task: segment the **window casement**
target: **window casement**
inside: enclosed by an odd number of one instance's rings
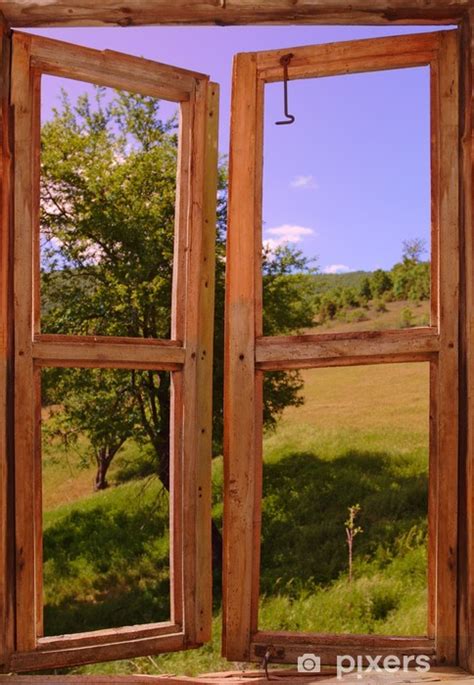
[[[459,36],[457,31],[430,33],[238,54],[234,60],[227,267],[227,321],[225,394],[224,609],[224,654],[231,660],[259,660],[268,652],[274,662],[295,662],[297,655],[311,651],[321,656],[322,663],[335,663],[336,654],[427,654],[439,663],[456,663],[457,605],[458,447],[458,346],[460,257],[459,244]],[[268,371],[323,367],[423,361],[430,364],[430,397],[428,603],[428,623],[425,636],[340,635],[259,630],[258,620],[262,486],[263,374]],[[265,84],[282,80],[281,57],[290,52],[292,56],[288,69],[288,79],[305,79],[420,66],[430,67],[432,200],[431,257],[431,325],[407,330],[271,337],[262,335],[262,193]]]
[[[15,557],[16,608],[15,613],[15,649],[9,667],[15,671],[42,669],[177,650],[202,644],[209,639],[211,627],[211,529],[210,525],[211,405],[214,255],[217,170],[217,116],[218,88],[204,75],[108,51],[101,52],[31,35],[14,33],[12,51],[12,100],[14,123],[14,217],[13,221],[14,365]],[[39,214],[40,180],[40,99],[42,74],[60,76],[177,102],[180,108],[179,140],[172,296],[172,327],[170,340],[50,334],[41,333],[40,294],[40,237]],[[63,367],[160,370],[171,372],[170,521],[170,621],[58,636],[43,637],[41,454],[39,427],[41,421],[40,370],[47,367]]]

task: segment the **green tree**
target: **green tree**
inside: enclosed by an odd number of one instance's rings
[[[389,274],[385,271],[381,269],[376,269],[373,273],[370,280],[370,287],[373,298],[378,298],[386,292],[391,290],[393,284]]]
[[[426,252],[425,241],[421,239],[408,240],[403,242],[402,262],[396,263],[392,269],[391,274],[393,285],[393,294],[396,299],[424,300],[430,298],[430,263],[421,261],[422,254]]]
[[[82,95],[74,104],[63,94],[62,104],[42,129],[42,192],[41,215],[42,268],[42,331],[52,333],[170,338],[171,304],[177,152],[176,118],[161,120],[158,100],[119,92],[108,98],[104,89],[98,88],[94,99]],[[155,371],[110,372],[99,413],[109,419],[106,433],[93,418],[90,398],[95,396],[98,381],[78,370],[62,370],[61,383],[53,370],[43,373],[44,397],[63,409],[62,434],[83,432],[88,438],[99,466],[96,487],[105,487],[107,470],[117,446],[130,437],[139,440],[147,438],[155,450],[159,478],[169,488],[170,409],[169,374]],[[309,262],[301,253],[284,246],[272,252],[264,251],[262,262],[264,289],[264,331],[269,334],[292,332],[313,324],[314,304]],[[225,167],[221,167],[217,235],[214,399],[214,453],[222,450],[223,326],[226,210]],[[265,424],[272,427],[284,407],[300,403],[301,377],[296,371],[265,374]],[[82,377],[90,382],[90,392],[85,392]],[[110,455],[99,465],[100,454]],[[108,451],[103,445],[108,436]]]
[[[408,239],[403,241],[402,245],[403,249],[402,254],[403,261],[420,262],[422,255],[426,253],[427,249],[425,240],[421,238],[415,238],[413,239]]]
[[[364,277],[361,283],[359,292],[360,296],[363,300],[367,302],[371,299],[372,295],[371,286],[370,281],[368,277]]]
[[[50,369],[47,373],[48,382],[43,389],[43,403],[50,407],[43,438],[57,449],[62,447],[66,453],[73,446],[87,464],[91,456],[97,467],[94,488],[100,490],[107,487],[107,471],[114,457],[127,440],[132,436],[137,439],[141,431],[140,418],[128,372],[120,370],[102,369],[59,369]],[[56,398],[61,400],[61,405],[53,405]],[[84,445],[83,437],[88,440]],[[75,392],[69,391],[72,386]]]

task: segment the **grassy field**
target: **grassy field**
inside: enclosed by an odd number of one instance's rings
[[[271,629],[398,634],[424,634],[426,621],[426,535],[428,419],[428,364],[396,364],[303,371],[305,404],[285,411],[275,431],[265,436],[260,627]],[[58,455],[52,449],[44,455],[43,479],[45,542],[45,619],[48,633],[58,633],[167,618],[168,585],[167,498],[155,477],[124,480],[124,473],[147,455],[131,444],[118,455],[111,468],[109,490],[93,494],[94,467],[83,463],[80,454]],[[220,613],[217,595],[213,642],[196,651],[76,668],[75,673],[195,673],[230,667],[220,656]],[[349,583],[345,522],[349,505],[361,504],[357,522],[363,530],[354,541],[354,580]],[[214,519],[221,525],[222,458],[213,460]],[[380,325],[398,317],[402,304],[389,302],[390,311],[377,317]],[[336,333],[347,325],[340,322],[331,326]]]

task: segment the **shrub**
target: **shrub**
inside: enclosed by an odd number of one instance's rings
[[[376,312],[383,313],[388,311],[388,310],[385,303],[383,299],[379,299],[374,302],[374,307]]]
[[[356,322],[361,322],[369,320],[364,310],[362,309],[355,309],[346,313],[346,318],[347,322],[351,323]]]
[[[405,328],[414,327],[414,315],[412,311],[408,306],[402,309],[400,316],[400,327]]]

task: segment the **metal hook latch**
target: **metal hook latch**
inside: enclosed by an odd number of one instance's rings
[[[284,116],[287,118],[284,120],[274,122],[277,125],[284,125],[291,124],[295,121],[295,117],[288,112],[288,67],[290,62],[293,57],[293,53],[289,53],[280,57],[280,63],[283,68],[283,77],[284,99]]]
[[[262,661],[262,667],[265,671],[266,679],[270,681],[270,678],[268,670],[268,666],[270,662],[271,657],[274,655],[274,650],[272,646],[268,646],[266,650]]]

